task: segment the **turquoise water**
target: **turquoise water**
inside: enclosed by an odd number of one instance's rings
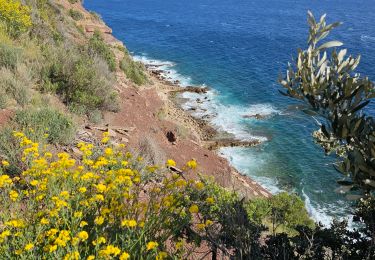
[[[311,216],[327,224],[331,217],[339,217],[348,213],[348,204],[342,196],[333,192],[337,187],[335,180],[340,177],[332,167],[333,158],[325,157],[320,147],[313,143],[311,132],[317,128],[313,120],[295,109],[297,103],[279,94],[277,80],[279,74],[285,70],[287,63],[296,52],[297,47],[305,47],[307,36],[306,11],[311,10],[318,16],[324,13],[328,13],[328,22],[341,21],[345,23],[333,33],[335,38],[344,42],[350,53],[363,55],[359,71],[374,79],[375,73],[375,40],[375,2],[371,0],[334,0],[328,1],[262,0],[191,0],[187,1],[165,0],[85,0],[85,6],[101,15],[105,21],[113,30],[116,37],[125,42],[129,50],[140,60],[162,64],[170,71],[170,76],[186,85],[195,84],[204,84],[213,88],[206,98],[211,101],[199,105],[198,115],[205,116],[216,126],[233,134],[240,139],[260,138],[265,142],[259,147],[248,149],[238,148],[224,149],[220,152],[229,159],[234,166],[258,181],[273,192],[284,190],[297,192],[304,198]],[[266,120],[246,119],[242,116],[257,113],[268,115]],[[191,100],[186,107],[196,105],[195,96],[189,96]]]

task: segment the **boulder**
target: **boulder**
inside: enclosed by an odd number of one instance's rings
[[[171,143],[175,143],[177,141],[177,137],[176,134],[171,131],[168,131],[166,134],[166,136],[169,142]]]
[[[266,117],[266,115],[258,114],[254,114],[256,115],[244,115],[243,118],[254,118],[259,120],[267,118]]]

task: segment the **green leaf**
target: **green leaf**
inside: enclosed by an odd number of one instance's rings
[[[315,27],[316,23],[315,18],[314,16],[310,10],[308,10],[308,22],[310,25]]]
[[[338,62],[341,63],[347,52],[347,49],[342,49],[339,53],[337,59],[338,57]]]
[[[329,41],[331,42],[327,42],[321,45],[317,50],[321,50],[329,48],[338,47],[339,47],[343,45],[343,43],[339,41]]]
[[[368,100],[362,103],[358,106],[351,110],[351,112],[352,114],[358,111],[366,106],[370,103],[370,100]]]

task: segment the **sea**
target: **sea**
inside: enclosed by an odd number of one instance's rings
[[[286,71],[287,63],[295,58],[298,48],[306,48],[308,32],[307,11],[311,10],[317,18],[326,13],[328,23],[339,21],[344,23],[333,31],[329,38],[342,41],[350,54],[356,56],[361,53],[361,63],[357,71],[375,81],[375,0],[187,0],[85,0],[83,4],[86,8],[99,14],[112,29],[114,36],[123,41],[136,60],[155,65],[166,71],[165,76],[172,81],[178,80],[183,86],[191,85],[206,86],[211,88],[204,98],[195,94],[183,94],[187,101],[183,106],[187,109],[196,106],[195,116],[204,118],[218,129],[225,131],[242,140],[261,139],[263,144],[253,148],[223,148],[218,152],[229,160],[231,164],[244,174],[249,176],[274,193],[285,191],[299,194],[305,203],[310,216],[327,226],[334,218],[348,218],[351,214],[350,201],[335,191],[338,187],[336,181],[342,177],[333,167],[334,157],[325,155],[321,147],[314,143],[312,132],[318,128],[316,120],[297,109],[301,103],[279,94],[278,76]],[[374,105],[370,105],[368,113],[375,113]],[[260,119],[250,117],[258,114],[266,118]]]

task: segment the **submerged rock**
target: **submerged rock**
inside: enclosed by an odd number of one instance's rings
[[[228,139],[222,139],[210,141],[206,142],[206,148],[208,148],[210,150],[216,150],[222,147],[252,147],[261,144],[261,141],[259,140],[255,140],[245,141],[237,140],[230,138],[226,138]]]
[[[254,115],[244,115],[243,118],[254,118],[259,120],[264,119],[268,116],[260,114],[256,114]]]
[[[172,92],[188,92],[200,94],[206,94],[209,90],[209,88],[207,87],[190,86],[189,86],[186,87],[185,87],[178,89],[177,89]]]

